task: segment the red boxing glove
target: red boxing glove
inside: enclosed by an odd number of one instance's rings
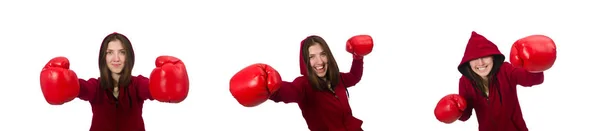
[[[361,59],[365,56],[371,53],[374,45],[373,46],[373,41],[371,36],[369,35],[357,35],[348,39],[346,45],[346,51],[352,54],[354,54],[353,55],[355,59]]]
[[[179,103],[186,99],[189,91],[189,81],[187,71],[185,66],[183,62],[179,59],[175,57],[171,56],[158,56],[155,62],[156,68],[152,72],[150,76],[150,82],[149,89],[151,94],[154,99],[161,102],[174,103]]]
[[[444,96],[437,104],[434,111],[434,115],[435,115],[437,120],[444,123],[449,124],[454,122],[459,119],[466,108],[467,104],[466,100],[464,98],[457,94],[451,94]]]
[[[515,42],[512,46],[510,53],[510,60],[512,64],[518,67],[521,67],[531,72],[542,72],[552,67],[556,59],[556,46],[554,42],[551,38],[543,35],[532,35],[520,39]]]
[[[41,89],[45,99],[49,104],[54,105],[61,105],[67,102],[71,101],[78,96],[80,89],[78,78],[74,71],[69,69],[70,65],[69,60],[65,57],[55,57],[48,62],[42,70],[40,74],[40,81]]]
[[[280,87],[282,82],[280,74],[277,71],[267,64],[257,63],[258,64],[253,64],[244,68],[235,74],[230,80],[230,86],[229,90],[232,95],[238,102],[240,104],[245,107],[253,107],[261,104],[266,101],[270,97],[272,93],[276,92]]]

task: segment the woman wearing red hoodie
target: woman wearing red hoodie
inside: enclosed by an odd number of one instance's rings
[[[112,33],[105,37],[100,48],[99,57],[99,67],[100,75],[99,79],[91,78],[87,80],[79,79],[73,71],[69,69],[70,63],[66,57],[56,57],[49,61],[44,68],[41,74],[41,82],[42,90],[47,101],[52,105],[60,105],[70,101],[76,97],[90,102],[93,114],[91,124],[90,131],[145,131],[144,122],[142,116],[142,109],[145,100],[157,100],[163,102],[178,103],[184,100],[187,95],[189,86],[187,73],[183,64],[179,59],[169,56],[159,56],[156,60],[156,67],[148,78],[141,75],[135,76],[131,75],[135,60],[133,48],[128,38],[121,34],[117,33]]]
[[[468,43],[464,55],[458,67],[458,69],[462,76],[459,80],[459,94],[450,94],[441,99],[435,110],[435,114],[438,120],[445,123],[451,123],[456,120],[467,121],[471,116],[474,108],[479,125],[479,131],[527,131],[528,129],[523,118],[517,94],[517,85],[529,87],[542,84],[544,80],[544,75],[543,71],[551,67],[546,63],[553,63],[555,56],[555,52],[543,52],[543,46],[553,46],[554,42],[547,42],[541,46],[525,43],[521,45],[530,46],[528,51],[530,56],[523,57],[523,52],[527,52],[518,42],[514,45],[511,54],[511,61],[514,60],[513,64],[505,62],[505,56],[498,50],[497,46],[486,38],[473,31],[471,37]],[[519,63],[541,58],[545,58],[546,62],[542,62],[538,61],[529,63],[528,67],[523,68]],[[540,49],[536,52],[535,48]]]
[[[367,35],[361,35],[355,36],[349,39],[346,46],[347,51],[353,54],[354,58],[350,72],[346,73],[339,72],[338,66],[328,45],[324,39],[319,36],[312,35],[308,37],[301,42],[300,49],[300,73],[303,75],[298,77],[292,82],[282,81],[277,71],[265,64],[255,64],[248,67],[236,74],[232,79],[232,84],[230,88],[234,97],[243,105],[249,107],[257,105],[265,101],[267,98],[275,102],[293,103],[297,103],[308,126],[311,131],[362,131],[361,126],[363,122],[352,115],[352,111],[349,104],[347,94],[347,88],[354,86],[360,81],[363,73],[363,57],[371,52],[373,46],[373,42],[371,37]],[[244,80],[246,76],[257,76],[249,73],[256,72],[265,72],[268,74],[262,74],[261,81],[257,82],[253,79]],[[251,83],[269,83],[266,85],[256,85]],[[267,94],[256,97],[256,94]],[[250,89],[248,87],[257,89],[258,90]]]

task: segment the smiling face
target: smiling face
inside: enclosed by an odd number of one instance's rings
[[[123,45],[121,41],[117,40],[114,40],[110,42],[109,41],[108,46],[106,52],[106,62],[107,66],[111,72],[111,73],[115,74],[119,74],[123,71],[126,59],[126,51],[123,47]]]
[[[321,45],[317,43],[312,45],[308,48],[310,64],[311,69],[313,69],[319,78],[320,77],[324,77],[327,73],[328,67],[328,63],[327,54],[323,49]]]
[[[476,59],[469,61],[470,66],[472,71],[476,73],[478,75],[483,78],[487,78],[487,77],[490,73],[493,67],[493,57],[491,56],[486,56],[488,57],[484,57]]]

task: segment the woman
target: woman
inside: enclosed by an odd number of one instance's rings
[[[496,45],[483,36],[472,31],[472,35],[468,43],[463,57],[458,67],[458,69],[462,76],[459,81],[459,94],[466,102],[466,108],[458,120],[465,121],[471,117],[473,108],[476,112],[480,131],[527,131],[528,129],[524,120],[522,114],[517,94],[517,84],[526,87],[542,84],[544,80],[544,72],[535,73],[528,71],[523,68],[504,62],[505,56],[501,54]]]
[[[292,82],[283,81],[278,91],[274,92],[269,99],[276,102],[293,103],[297,103],[300,108],[310,130],[315,131],[362,131],[361,125],[363,121],[354,117],[347,98],[347,88],[356,85],[361,79],[363,72],[363,56],[367,55],[372,49],[372,41],[370,36],[363,35],[351,38],[348,42],[348,51],[354,54],[351,70],[347,73],[343,73],[339,72],[338,66],[328,45],[324,39],[318,36],[309,36],[301,42],[300,59],[300,71],[302,75],[298,77]]]
[[[166,72],[178,74],[177,76],[165,76],[168,77],[179,77],[179,80],[169,81],[161,76],[158,76],[150,79],[141,75],[135,76],[131,75],[135,60],[134,52],[131,43],[128,38],[121,34],[117,33],[112,33],[105,37],[100,48],[99,59],[99,63],[100,77],[97,79],[93,78],[86,80],[80,79],[71,71],[71,75],[66,76],[46,75],[42,74],[42,87],[47,100],[59,97],[68,98],[58,102],[61,104],[71,100],[76,96],[52,96],[49,90],[59,90],[54,88],[57,85],[67,86],[69,90],[64,92],[77,92],[76,97],[89,102],[91,104],[93,116],[90,131],[145,131],[144,122],[142,116],[142,109],[145,100],[158,100],[162,102],[170,102],[177,103],[182,101],[187,96],[188,86],[187,74],[184,67],[176,57],[163,56],[157,57],[157,68],[152,72],[151,77],[162,72],[157,70],[163,70]],[[181,65],[180,71],[167,70],[163,67],[159,67],[158,62],[165,63],[173,63]],[[46,65],[62,65],[60,64],[49,64],[52,63],[67,63],[67,67],[61,67],[68,70],[68,59],[61,57],[65,59],[53,59]],[[156,88],[184,88],[183,92],[167,92],[153,89]],[[160,81],[168,83],[168,85],[152,85],[151,79],[154,81]],[[163,100],[168,96],[185,96],[180,97],[175,100]],[[173,86],[170,83],[183,83],[182,86]],[[54,86],[51,82],[58,83]],[[50,84],[43,81],[51,81]],[[56,101],[50,104],[56,105]]]

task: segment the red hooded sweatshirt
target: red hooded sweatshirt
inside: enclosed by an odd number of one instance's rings
[[[473,108],[475,110],[479,126],[479,131],[529,131],[523,118],[517,94],[517,84],[526,87],[530,87],[536,85],[542,84],[544,80],[544,73],[531,73],[522,68],[514,66],[508,62],[504,62],[505,56],[501,54],[496,45],[483,36],[473,31],[470,40],[468,41],[464,55],[458,67],[458,69],[462,76],[459,81],[459,94],[467,100],[467,108],[458,120],[465,121],[471,117]],[[494,60],[494,64],[491,73],[492,80],[489,86],[489,98],[485,93],[475,86],[472,75],[468,74],[469,61],[486,56],[493,56]]]
[[[334,93],[330,91],[320,91],[311,87],[306,69],[307,65],[304,64],[303,58],[301,49],[300,54],[300,71],[302,75],[298,77],[292,82],[283,82],[279,90],[269,98],[275,102],[297,103],[308,126],[311,131],[364,131],[361,127],[363,122],[352,115],[352,111],[348,101],[347,92],[347,88],[351,87],[358,83],[361,79],[363,71],[363,59],[355,59],[353,60],[350,72],[346,73],[340,72],[340,80],[334,89]]]
[[[100,80],[93,78],[87,80],[79,79],[80,87],[80,92],[78,98],[87,101],[91,104],[93,116],[90,131],[145,131],[144,122],[142,116],[142,109],[145,100],[153,100],[149,92],[149,79],[143,76],[131,76],[131,83],[126,87],[119,87],[119,92],[118,99],[114,97],[112,88],[103,90],[100,86]]]

